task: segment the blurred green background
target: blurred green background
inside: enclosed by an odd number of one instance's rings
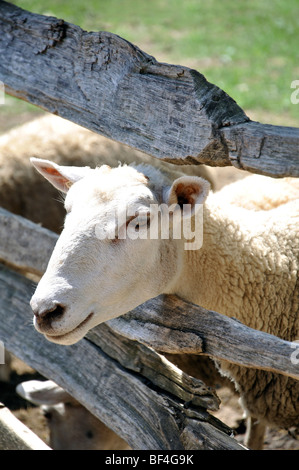
[[[252,119],[275,124],[299,126],[299,105],[291,104],[291,82],[299,78],[299,0],[96,0],[19,0],[10,2],[36,13],[56,16],[90,31],[104,30],[115,33],[132,42],[160,61],[183,65],[196,69],[205,75],[208,80],[226,91],[247,113]],[[1,113],[8,115],[36,112],[34,108],[14,99],[8,97],[5,106],[1,106]]]

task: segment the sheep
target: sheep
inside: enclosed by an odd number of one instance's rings
[[[51,380],[44,381],[34,380],[19,383],[16,389],[17,393],[22,397],[32,403],[41,407],[42,412],[46,418],[49,429],[49,433],[50,447],[55,450],[126,450],[130,449],[127,443],[93,415],[76,400],[63,389]]]
[[[62,167],[46,160],[31,159],[37,170],[59,190],[65,193],[65,207],[67,214],[64,226],[46,270],[31,300],[35,328],[52,342],[67,345],[77,342],[93,327],[112,318],[122,315],[151,298],[163,294],[175,294],[186,300],[237,319],[253,328],[262,330],[290,341],[296,340],[299,334],[298,315],[298,289],[299,249],[298,245],[299,197],[269,210],[256,211],[230,204],[223,204],[221,191],[208,196],[210,185],[204,178],[185,175],[174,180],[161,171],[148,165],[122,166],[110,169],[107,165],[95,169],[72,167]],[[298,381],[269,372],[246,368],[220,361],[221,372],[233,380],[241,396],[243,405],[254,425],[246,443],[252,448],[261,448],[265,425],[272,424],[287,428],[299,425],[299,386]],[[150,238],[148,234],[153,222],[150,211],[156,204],[170,206],[179,211],[182,223],[192,220],[196,227],[198,213],[203,212],[203,239],[201,249],[187,249],[185,237],[164,237]],[[115,218],[116,212],[121,220],[119,227]],[[103,238],[103,226],[108,228]],[[191,211],[184,212],[186,205]],[[138,231],[144,235],[137,236]]]
[[[139,162],[149,163],[151,157],[143,153],[108,139],[61,118],[50,114],[49,114],[13,129],[0,137],[0,205],[7,210],[27,218],[59,234],[63,226],[64,214],[63,207],[57,199],[57,194],[55,190],[37,175],[28,159],[33,156],[47,158],[60,164],[69,165],[89,165],[93,166],[106,163],[113,167],[118,165],[119,161],[124,163]],[[192,173],[207,178],[214,186],[215,180],[208,168],[204,166],[186,165],[183,170],[184,173]],[[153,159],[155,165],[176,172],[180,171],[180,167],[172,164]],[[47,210],[45,210],[45,200],[47,205]]]
[[[269,210],[279,206],[287,202],[298,199],[299,195],[299,178],[290,178],[276,179],[267,177],[260,175],[250,175],[241,180],[236,181],[221,188],[221,197],[223,204],[231,204],[253,210]]]

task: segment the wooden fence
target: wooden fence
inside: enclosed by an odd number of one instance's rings
[[[8,349],[41,373],[59,384],[136,449],[243,449],[232,437],[231,430],[208,412],[219,408],[219,398],[205,384],[181,371],[165,358],[162,353],[189,353],[204,354],[250,367],[273,371],[299,379],[298,367],[290,360],[295,344],[250,328],[235,320],[186,302],[174,296],[160,296],[145,303],[126,315],[95,328],[79,343],[66,347],[47,342],[32,326],[29,300],[35,289],[35,283],[25,275],[29,273],[38,279],[44,271],[57,238],[55,234],[0,208],[0,338]],[[234,165],[238,168],[276,177],[299,176],[299,129],[267,125],[250,121],[240,107],[224,92],[210,83],[199,73],[185,67],[162,64],[125,40],[110,33],[88,33],[59,19],[29,13],[13,5],[0,1],[0,78],[7,92],[106,136],[157,157],[177,164],[204,163],[214,166]]]

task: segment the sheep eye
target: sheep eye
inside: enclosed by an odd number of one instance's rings
[[[86,432],[86,437],[90,439],[94,437],[93,432],[89,430],[89,431]]]

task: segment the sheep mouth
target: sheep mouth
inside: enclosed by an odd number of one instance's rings
[[[66,344],[71,344],[78,341],[86,333],[86,329],[85,327],[92,317],[93,317],[94,313],[92,312],[76,327],[70,331],[61,335],[57,335],[45,334],[44,335],[49,341],[57,343]],[[82,333],[82,329],[84,334],[83,335],[79,334]],[[79,338],[77,337],[80,336]]]

